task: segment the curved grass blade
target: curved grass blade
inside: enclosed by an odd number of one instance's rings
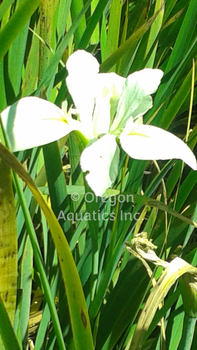
[[[23,192],[19,183],[19,180],[15,173],[13,174],[14,178],[15,186],[18,195],[25,219],[25,223],[29,236],[31,240],[36,267],[40,275],[40,279],[41,279],[44,292],[46,301],[48,304],[50,310],[50,314],[55,332],[58,345],[60,350],[65,350],[65,346],[63,336],[61,330],[60,323],[58,318],[54,300],[48,280],[46,272],[41,253],[39,245],[30,215]]]
[[[181,220],[182,221],[187,223],[192,226],[197,227],[197,223],[181,214],[180,214],[176,211],[170,208],[170,207],[159,201],[146,196],[144,196],[133,194],[129,192],[122,192],[121,195],[124,195],[126,199],[127,197],[128,202],[135,203],[142,205],[146,205],[154,207],[168,213],[169,214]],[[121,192],[118,190],[112,190],[108,189],[106,193],[107,198],[108,197],[116,195],[117,195]]]
[[[0,295],[4,304],[12,324],[14,323],[15,310],[16,306],[17,282],[17,235],[16,220],[15,211],[14,196],[12,188],[12,181],[11,172],[9,168],[0,158],[0,272]],[[4,349],[2,344],[0,338],[0,348]]]
[[[77,350],[89,350],[93,349],[93,343],[89,319],[86,303],[78,273],[72,254],[64,234],[54,214],[35,184],[33,180],[17,159],[7,148],[0,144],[0,155],[4,162],[16,172],[27,184],[44,213],[50,229],[57,251],[62,272],[63,279],[66,291],[73,335],[75,348]]]
[[[179,277],[186,273],[196,274],[196,268],[192,266],[185,261],[179,258],[175,258],[169,265],[162,274],[152,291],[141,313],[129,348],[128,346],[126,350],[140,350],[142,347],[143,338],[151,323],[158,307],[165,297],[171,287],[176,281]]]

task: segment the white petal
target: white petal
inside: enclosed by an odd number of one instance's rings
[[[82,50],[78,50],[70,56],[67,62],[66,67],[69,73],[66,81],[69,91],[72,97],[80,117],[81,122],[86,123],[92,123],[92,117],[94,106],[94,98],[96,94],[96,79],[99,69],[99,64],[97,60],[91,54],[87,52]]]
[[[72,54],[68,59],[66,65],[66,67],[69,73],[69,75],[75,76],[77,78],[83,75],[85,78],[86,74],[87,74],[91,76],[92,74],[94,75],[98,73],[99,71],[99,64],[95,57],[94,56],[87,52],[83,50],[78,50]]]
[[[122,147],[129,156],[136,159],[147,160],[154,160],[181,159],[193,169],[197,170],[196,158],[193,153],[187,145],[180,139],[174,135],[160,128],[154,126],[148,125],[144,125],[138,126],[135,123],[136,127],[131,131],[129,135],[125,136],[126,135],[120,136],[120,142]]]
[[[109,134],[102,137],[94,142],[83,151],[80,159],[81,167],[84,172],[88,171],[89,172],[86,176],[86,179],[89,185],[97,196],[102,196],[105,192],[111,186],[115,179],[117,175],[118,170],[119,154],[119,149],[116,144],[115,137]]]
[[[114,73],[102,73],[97,75],[97,90],[95,104],[95,108],[93,118],[93,122],[94,136],[96,137],[101,134],[108,133],[111,122],[111,120],[116,112],[122,89],[123,86],[126,79],[121,77]]]
[[[105,88],[112,93],[112,98],[119,99],[121,95],[123,86],[126,80],[126,78],[124,78],[116,74],[116,73],[111,72],[109,73],[99,73],[98,75],[97,82],[98,90],[102,90]]]
[[[110,96],[109,94],[106,96],[101,96],[96,98],[96,102],[95,107],[93,118],[93,131],[94,137],[98,137],[101,133],[102,134],[108,133],[110,125]]]
[[[62,110],[52,103],[34,96],[23,98],[9,107],[1,113],[3,123],[11,150],[16,151],[23,150],[42,145],[55,141],[66,135],[73,129],[67,124],[64,116]]]
[[[152,106],[152,99],[150,95],[156,91],[163,75],[163,71],[156,69],[150,69],[148,68],[129,75],[123,87],[122,94],[119,103],[116,117],[112,126],[111,131],[113,131],[119,128],[124,128],[128,119],[133,116],[133,120],[137,119],[140,116],[145,114]]]

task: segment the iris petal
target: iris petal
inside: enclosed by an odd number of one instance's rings
[[[61,109],[52,103],[39,98],[31,96],[23,98],[9,107],[1,113],[2,120],[10,147],[13,152],[32,148],[52,142],[70,133],[74,129],[70,126],[69,126]]]
[[[180,159],[190,166],[193,170],[197,170],[196,158],[193,153],[187,145],[180,139],[174,135],[160,128],[154,126],[148,125],[137,125],[133,129],[128,135],[124,135],[120,136],[120,142],[122,147],[129,156],[135,159],[148,160],[159,160],[176,159]]]
[[[146,113],[152,106],[152,97],[149,95],[156,91],[163,75],[162,71],[158,69],[148,69],[148,68],[129,75],[124,84],[117,111],[117,115],[111,128],[111,131],[125,127],[126,123],[131,117],[135,120]]]
[[[110,125],[113,118],[116,112],[122,89],[123,86],[126,79],[121,77],[116,74],[111,72],[112,73],[102,73],[97,75],[97,91],[95,101],[95,108],[93,116],[93,124],[94,136],[96,137],[101,134],[109,132]]]
[[[82,153],[80,161],[82,170],[85,172],[87,171],[90,172],[86,175],[86,179],[89,185],[97,196],[102,196],[107,189],[111,186],[117,176],[118,171],[119,153],[119,149],[117,146],[115,138],[113,135],[107,134],[102,137],[89,145]]]
[[[90,125],[92,122],[92,118],[94,107],[94,99],[96,95],[96,90],[97,88],[96,83],[96,79],[98,74],[99,68],[99,64],[97,60],[89,53],[83,50],[78,50],[70,56],[67,62],[66,67],[69,73],[66,81],[69,91],[72,97],[78,112],[80,116],[80,121],[85,124]]]

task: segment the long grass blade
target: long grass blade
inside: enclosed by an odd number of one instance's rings
[[[81,284],[74,260],[64,234],[55,216],[32,179],[14,155],[7,150],[4,146],[0,144],[0,153],[1,157],[6,163],[9,166],[26,182],[43,211],[48,222],[51,232],[57,251],[61,268],[67,296],[72,328],[75,346],[76,349],[84,350],[93,349],[93,343],[88,313],[86,304]]]

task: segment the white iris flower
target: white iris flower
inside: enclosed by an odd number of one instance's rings
[[[197,171],[196,157],[184,142],[169,132],[151,125],[143,125],[142,117],[152,106],[152,99],[150,95],[156,91],[164,73],[158,69],[145,69],[129,75],[127,79],[119,76],[114,73],[99,73],[99,63],[92,55],[80,49],[70,56],[67,63],[68,76],[66,80],[67,86],[75,104],[76,110],[65,111],[65,108],[61,109],[49,102],[36,97],[27,97],[20,100],[1,113],[3,124],[5,128],[9,143],[12,151],[18,151],[49,143],[66,135],[75,130],[80,132],[87,144],[81,156],[81,167],[84,172],[88,172],[86,179],[89,185],[98,197],[103,195],[107,188],[111,187],[117,176],[119,157],[119,148],[116,142],[119,140],[122,148],[132,159],[151,160],[181,159],[193,169]],[[71,112],[77,115],[79,120],[71,118]]]

